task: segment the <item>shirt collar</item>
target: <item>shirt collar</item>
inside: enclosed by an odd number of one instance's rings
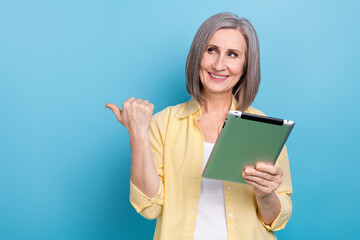
[[[199,118],[201,117],[201,113],[200,104],[192,97],[187,103],[185,106],[185,110],[184,111],[180,116],[180,118],[185,118],[195,113],[199,112]],[[237,102],[237,101],[234,95],[232,97],[232,101],[230,110],[236,110]]]

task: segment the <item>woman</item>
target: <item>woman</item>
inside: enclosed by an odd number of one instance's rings
[[[284,228],[291,214],[292,207],[290,198],[292,191],[288,159],[285,147],[275,165],[259,162],[255,167],[243,169],[242,175],[248,185],[201,178],[202,172],[228,111],[236,109],[256,114],[264,114],[250,106],[256,95],[260,80],[259,51],[256,33],[251,24],[246,20],[229,13],[220,13],[209,18],[198,29],[189,52],[186,67],[187,91],[193,96],[188,102],[167,108],[152,117],[153,105],[145,100],[130,98],[123,105],[122,111],[113,104],[105,105],[113,111],[119,121],[128,129],[131,149],[131,167],[130,200],[135,209],[143,216],[150,219],[157,218],[157,222],[154,239],[277,239],[272,232]]]

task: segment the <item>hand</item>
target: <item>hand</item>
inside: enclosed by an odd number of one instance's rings
[[[242,172],[242,176],[247,184],[253,187],[253,192],[257,197],[264,198],[272,194],[279,187],[282,182],[283,171],[279,167],[275,166],[271,163],[265,162],[258,162],[255,167],[245,167]]]
[[[115,105],[110,103],[104,106],[112,110],[115,115],[117,119],[129,132],[129,134],[135,134],[133,135],[144,133],[148,133],[152,117],[154,106],[153,104],[149,103],[149,101],[140,99],[135,99],[133,96],[125,101],[121,109]]]

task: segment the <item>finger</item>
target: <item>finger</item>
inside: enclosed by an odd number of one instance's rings
[[[141,99],[135,99],[134,103],[135,102],[139,104],[140,104],[144,101]]]
[[[259,164],[263,164],[271,166],[272,166],[276,165],[272,162],[263,161],[259,161],[259,162],[256,163]]]
[[[271,189],[260,185],[257,183],[250,180],[244,179],[246,183],[247,183],[254,188],[257,192],[261,192],[263,194],[269,194],[273,192],[274,190]]]
[[[122,118],[121,117],[121,113],[122,113],[121,109],[114,104],[110,103],[106,104],[105,107],[106,107],[112,110],[112,111],[115,115],[118,121],[121,122]]]
[[[150,102],[148,106],[149,106],[152,112],[154,109],[154,105],[151,103]]]
[[[147,100],[144,100],[143,103],[147,108],[148,110],[153,111],[154,107],[154,105]]]
[[[129,98],[124,102],[129,102],[130,103],[136,100],[135,97],[131,97]]]
[[[124,111],[126,111],[127,108],[131,106],[131,105],[136,99],[133,97],[128,98],[123,104],[122,109]]]
[[[258,171],[255,169],[251,169],[247,168],[243,170],[246,176],[254,176],[265,179],[272,182],[278,182],[279,180],[278,181],[279,176],[277,175],[274,176],[274,175],[264,172]]]
[[[273,175],[281,175],[282,177],[282,171],[279,167],[275,166],[272,164],[267,164],[263,162],[259,163],[257,163],[255,168],[256,168],[257,171],[265,172],[270,174]]]
[[[273,189],[277,189],[279,185],[279,183],[275,182],[269,181],[266,179],[255,176],[250,176],[243,173],[243,176],[244,180],[248,180],[256,183],[261,186]]]

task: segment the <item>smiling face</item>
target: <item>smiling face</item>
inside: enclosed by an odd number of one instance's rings
[[[216,93],[232,93],[232,89],[240,79],[243,73],[243,67],[245,63],[246,41],[242,34],[238,30],[232,29],[220,29],[211,38],[202,57],[200,64],[200,71],[199,73],[201,82],[203,86],[205,95]]]

